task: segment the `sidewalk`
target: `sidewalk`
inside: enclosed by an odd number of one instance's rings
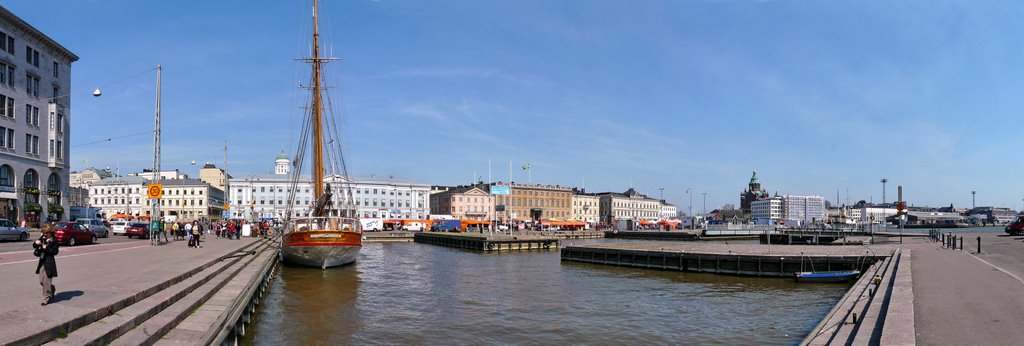
[[[912,267],[916,340],[919,345],[1019,345],[1024,339],[1024,329],[1020,326],[1024,311],[1024,273],[1024,244],[1019,237],[1010,237],[994,234],[967,234],[964,244],[965,251],[944,249],[936,242],[910,244],[905,246],[912,249],[913,263]],[[978,235],[982,238],[982,254],[976,255]]]
[[[112,244],[107,247],[61,247],[61,252],[57,257],[58,277],[54,279],[56,295],[49,305],[41,306],[41,291],[35,271],[36,261],[17,260],[0,264],[0,276],[4,281],[0,286],[4,293],[0,297],[0,320],[8,322],[0,324],[0,340],[16,340],[42,330],[67,323],[84,314],[105,312],[96,310],[122,300],[128,299],[169,279],[191,271],[258,240],[258,238],[244,238],[240,240],[213,239],[203,242],[203,248],[189,248],[184,240],[158,246],[151,246],[141,242]],[[5,253],[10,256],[21,256],[16,253]],[[83,250],[89,248],[99,251],[88,252]]]

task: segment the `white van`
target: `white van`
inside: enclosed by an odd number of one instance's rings
[[[383,223],[384,219],[380,218],[360,218],[359,222],[363,231],[383,231]]]
[[[406,231],[424,231],[425,229],[425,224],[421,222],[410,222],[402,226],[402,229]]]

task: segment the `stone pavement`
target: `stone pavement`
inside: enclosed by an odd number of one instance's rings
[[[5,343],[21,341],[33,344],[44,342],[49,339],[24,339],[61,325],[63,329],[85,315],[96,314],[105,316],[109,314],[108,308],[113,304],[130,300],[172,278],[181,276],[207,265],[256,241],[254,237],[234,240],[208,238],[199,249],[189,248],[184,240],[158,246],[147,245],[149,241],[72,247],[61,247],[61,253],[56,257],[59,276],[53,280],[57,293],[49,305],[41,306],[41,289],[34,271],[37,263],[31,256],[31,251],[0,253],[0,288],[5,293],[0,295],[0,322],[0,339]]]
[[[967,234],[964,243],[965,251],[944,249],[939,242],[914,242],[905,246],[912,250],[913,261],[914,321],[917,343],[923,345],[1024,345],[1024,329],[1021,324],[1024,313],[1024,268],[1024,238],[987,233],[983,234]],[[982,254],[975,254],[979,235],[982,240]]]

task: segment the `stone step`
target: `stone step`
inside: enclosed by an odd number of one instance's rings
[[[55,341],[68,335],[85,326],[117,313],[123,309],[143,300],[202,272],[210,267],[224,262],[220,260],[229,254],[196,266],[182,273],[157,281],[153,284],[135,289],[128,295],[103,300],[97,305],[85,307],[64,306],[58,305],[50,310],[60,310],[60,314],[43,327],[36,326],[14,330],[6,331],[7,339],[0,343],[39,345],[48,342]],[[250,250],[257,246],[261,246],[260,241],[242,246],[238,251]]]
[[[70,333],[66,337],[53,340],[48,344],[57,345],[103,345],[131,330],[148,319],[180,300],[198,287],[206,283],[224,271],[236,265],[243,260],[244,256],[239,256],[224,259],[205,268],[199,272],[124,308],[111,315],[89,324]],[[261,248],[261,242],[257,242],[242,251],[253,251],[253,247]]]
[[[258,257],[225,285],[218,290],[212,297],[158,341],[155,345],[176,344],[211,344],[219,340],[231,340],[236,335],[244,335],[245,329],[245,323],[249,322],[250,315],[255,312],[255,307],[273,274],[273,267],[276,263],[277,247],[272,251],[268,251]]]
[[[266,255],[268,251],[276,254],[276,249],[269,241],[259,241],[260,246],[254,250],[255,255],[246,255],[239,261],[226,270],[219,273],[210,280],[196,288],[180,299],[139,324],[133,329],[121,335],[107,344],[112,345],[150,345],[154,343],[175,327],[198,307],[205,302],[233,278],[250,266],[256,259]]]

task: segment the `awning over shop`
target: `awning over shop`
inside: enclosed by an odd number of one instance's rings
[[[40,204],[35,202],[24,202],[23,209],[26,212],[38,212],[42,211],[42,208]]]

